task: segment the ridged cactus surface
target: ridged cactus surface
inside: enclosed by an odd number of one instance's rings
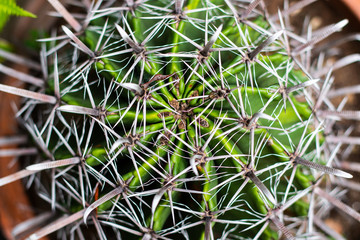
[[[51,1],[67,22],[52,35],[38,42],[41,46],[42,74],[30,80],[31,92],[1,85],[1,90],[24,96],[28,99],[18,114],[38,148],[37,160],[16,175],[0,179],[1,185],[16,179],[29,176],[40,197],[50,203],[51,209],[57,215],[51,223],[31,235],[29,239],[37,239],[57,231],[57,238],[102,239],[279,239],[304,239],[318,236],[313,223],[320,220],[314,213],[318,203],[317,197],[326,194],[320,187],[330,173],[332,178],[353,176],[332,166],[334,157],[324,154],[326,130],[332,123],[324,119],[319,107],[327,103],[325,96],[331,81],[331,72],[324,76],[312,72],[302,63],[308,52],[316,43],[344,26],[346,20],[318,32],[310,39],[297,37],[285,26],[280,12],[278,22],[267,16],[262,1],[175,0],[126,2],[122,5],[111,1],[94,1],[83,20],[75,20],[66,10],[60,11],[56,1]]]

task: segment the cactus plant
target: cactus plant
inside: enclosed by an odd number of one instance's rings
[[[284,23],[281,11],[278,16],[269,17],[261,1],[201,0],[126,1],[122,5],[112,1],[94,1],[90,6],[81,6],[88,11],[81,21],[75,18],[56,0],[48,0],[67,22],[55,34],[39,40],[42,72],[34,76],[14,73],[29,84],[31,89],[25,90],[0,84],[1,91],[19,95],[27,99],[17,115],[32,137],[35,148],[26,149],[25,154],[36,156],[25,169],[0,179],[0,186],[27,176],[41,198],[49,202],[52,214],[43,216],[43,222],[53,218],[51,223],[30,235],[29,239],[38,239],[57,231],[57,238],[180,239],[276,239],[282,236],[288,239],[303,239],[324,234],[337,235],[322,228],[321,217],[315,214],[324,199],[343,209],[359,221],[359,214],[322,188],[333,179],[348,178],[353,176],[339,169],[337,156],[329,153],[328,147],[336,146],[336,152],[340,150],[339,137],[330,134],[335,125],[333,118],[351,118],[355,113],[338,111],[326,96],[333,80],[330,70],[319,62],[316,67],[308,61],[311,50],[317,43],[346,25],[346,20],[317,31],[310,39],[295,35]]]

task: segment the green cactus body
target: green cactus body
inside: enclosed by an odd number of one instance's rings
[[[102,150],[106,145],[114,144],[114,140],[107,140],[101,137],[94,139],[92,144],[103,147],[93,149],[86,163],[100,169],[111,161],[116,167],[108,171],[118,171],[123,181],[132,178],[129,189],[137,193],[148,181],[152,183],[144,189],[158,189],[162,200],[152,209],[143,209],[147,227],[153,226],[154,231],[160,231],[180,220],[176,213],[181,205],[188,211],[207,213],[218,212],[219,216],[193,216],[184,223],[205,222],[189,230],[195,239],[207,239],[210,226],[214,229],[214,237],[220,237],[227,224],[211,222],[212,218],[224,219],[239,232],[247,228],[249,224],[230,224],[243,219],[251,219],[248,223],[255,222],[275,206],[247,175],[266,168],[272,169],[258,176],[264,187],[273,191],[271,195],[279,201],[283,196],[279,193],[285,191],[287,182],[272,176],[276,172],[280,173],[287,164],[271,167],[281,163],[289,163],[289,158],[285,153],[283,147],[297,146],[302,133],[307,131],[301,121],[307,121],[312,113],[307,103],[301,103],[291,94],[293,105],[284,100],[279,90],[279,82],[287,81],[289,87],[308,80],[299,70],[293,70],[291,58],[283,54],[281,41],[274,41],[266,47],[276,49],[277,53],[261,52],[252,59],[243,61],[245,56],[269,37],[243,24],[236,24],[234,17],[227,13],[229,9],[225,7],[217,7],[215,2],[188,1],[184,9],[190,10],[201,9],[176,22],[174,13],[168,13],[168,18],[157,18],[165,13],[158,11],[146,11],[140,6],[131,13],[109,15],[107,33],[113,32],[104,48],[91,65],[97,64],[94,69],[89,67],[87,75],[98,74],[98,78],[105,78],[104,87],[100,87],[88,77],[72,85],[72,80],[65,81],[60,85],[61,89],[69,88],[69,93],[62,95],[63,104],[91,107],[91,102],[85,97],[87,89],[79,90],[87,80],[96,105],[101,105],[103,94],[97,94],[98,89],[109,87],[111,80],[117,93],[116,99],[111,95],[105,108],[107,112],[102,120],[106,125],[123,138],[117,148],[111,152]],[[101,28],[91,24],[105,24],[102,18],[90,24],[83,40],[94,52]],[[309,185],[309,178],[299,172],[295,178],[294,185],[300,190]],[[104,203],[98,207],[104,212],[114,207],[115,200],[122,202],[115,195],[113,200]],[[115,23],[130,36],[130,44],[114,29]],[[263,19],[259,18],[253,22],[266,31],[268,27]],[[250,236],[259,230],[260,226],[237,235]],[[153,4],[164,10],[170,3],[160,1]],[[236,192],[248,177],[249,181],[242,192]],[[227,184],[221,185],[228,177],[240,174]],[[253,119],[257,112],[263,113],[265,117]],[[222,25],[222,29],[217,34],[216,39],[211,38]],[[287,133],[288,129],[297,125],[296,130]],[[106,187],[100,192],[104,195],[109,191]],[[143,198],[150,204],[153,197]],[[130,45],[137,43],[139,50]],[[172,183],[166,183],[176,175]],[[160,173],[170,178],[163,179]],[[127,53],[111,55],[122,51]],[[215,161],[206,159],[218,157]],[[289,177],[289,171],[282,178]],[[230,202],[236,193],[238,197]],[[198,49],[204,46],[209,50]],[[205,45],[210,41],[214,42],[210,45]],[[233,209],[227,211],[224,206]],[[141,44],[147,37],[146,44]],[[139,141],[146,149],[139,146]],[[246,42],[241,35],[246,36]]]
[[[54,198],[68,213],[85,212],[78,215],[90,226],[94,223],[99,233],[114,232],[124,239],[271,239],[278,238],[278,230],[291,240],[295,232],[290,232],[280,220],[285,211],[291,215],[301,217],[308,212],[307,199],[298,196],[310,190],[313,181],[308,162],[318,162],[317,146],[322,144],[321,128],[317,128],[312,113],[313,103],[306,97],[305,88],[316,82],[295,66],[293,59],[285,49],[283,30],[273,29],[264,17],[235,15],[228,1],[168,1],[136,2],[134,6],[126,5],[121,9],[95,13],[87,28],[76,37],[64,29],[72,41],[57,51],[57,64],[53,65],[47,93],[55,92],[58,102],[43,115],[51,116],[38,127],[44,143],[56,160],[77,157],[77,162],[57,168],[59,181],[72,187],[70,196],[56,184],[50,189],[60,192]],[[52,120],[55,127],[46,128]]]

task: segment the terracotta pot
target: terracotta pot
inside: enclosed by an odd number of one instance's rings
[[[342,0],[349,9],[358,20],[360,21],[360,1],[358,0]]]
[[[7,240],[14,239],[12,232],[15,226],[34,217],[34,212],[23,183],[19,180],[5,186],[0,187],[0,240],[2,239],[1,233]],[[12,42],[18,42],[20,47],[21,42],[29,33],[30,29],[48,29],[54,20],[49,20],[47,14],[51,7],[46,0],[32,0],[27,2],[28,7],[23,5],[25,9],[37,15],[38,19],[13,17],[7,26],[1,34],[5,38]],[[18,128],[17,121],[15,117],[14,106],[20,107],[20,97],[0,92],[0,138],[5,138],[18,135]],[[0,157],[0,177],[6,176],[21,170],[24,166],[20,166],[20,162],[16,161],[13,157]],[[23,88],[24,84],[16,79],[0,74],[0,83]],[[28,72],[28,68],[15,64],[10,67],[24,73]],[[0,146],[0,150],[5,149],[17,149],[16,145]],[[24,238],[27,235],[23,235],[20,239]]]
[[[8,239],[13,239],[11,232],[16,225],[34,216],[32,209],[26,194],[25,189],[21,181],[17,181],[0,188],[0,226],[4,236]],[[5,138],[17,134],[17,124],[11,104],[19,105],[20,98],[16,96],[7,94],[0,92],[0,115],[1,119],[0,124],[0,137]],[[14,157],[0,157],[1,166],[0,169],[0,177],[6,176],[15,172],[21,169],[17,160],[14,165]],[[12,77],[1,77],[1,83],[18,87],[24,85]],[[16,149],[17,146],[14,145],[10,146],[5,146],[0,148],[1,149]],[[26,71],[25,67],[17,66],[12,66],[20,71]]]

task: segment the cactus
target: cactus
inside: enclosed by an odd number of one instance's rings
[[[329,154],[328,147],[337,142],[338,136],[329,136],[335,122],[329,117],[350,118],[354,113],[336,111],[326,96],[333,80],[330,70],[311,67],[303,59],[318,42],[345,26],[345,20],[315,32],[311,40],[295,35],[284,25],[282,13],[275,17],[269,17],[261,1],[255,0],[248,4],[232,1],[203,0],[125,1],[124,5],[116,5],[115,1],[104,2],[98,1],[87,7],[86,17],[79,23],[57,0],[48,0],[67,22],[53,35],[40,40],[42,73],[35,76],[22,74],[22,79],[31,85],[30,91],[0,84],[1,91],[19,95],[27,99],[17,115],[32,137],[35,148],[28,149],[27,155],[35,154],[33,162],[17,173],[0,179],[0,186],[21,178],[32,176],[33,184],[40,197],[49,203],[52,214],[44,216],[45,221],[53,219],[51,223],[34,232],[28,239],[38,239],[57,231],[57,238],[87,238],[108,239],[274,239],[283,237],[289,239],[315,237],[324,229],[318,228],[322,221],[315,213],[318,203],[325,199],[340,208],[346,208],[349,214],[359,221],[359,214],[321,188],[331,179],[352,178],[350,174],[335,167],[334,154]]]

